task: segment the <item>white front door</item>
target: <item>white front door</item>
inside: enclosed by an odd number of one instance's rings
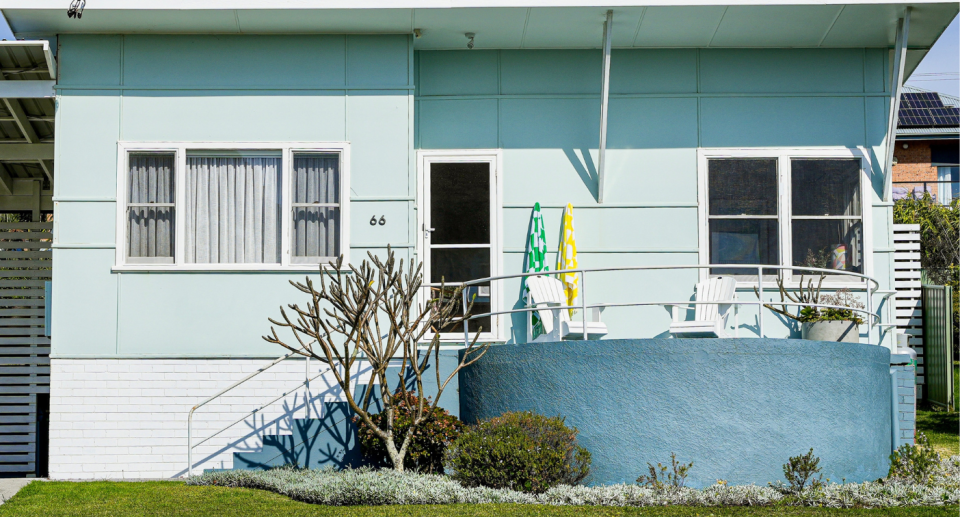
[[[420,250],[424,268],[424,278],[429,291],[423,293],[433,299],[440,295],[440,285],[444,282],[448,285],[498,275],[500,270],[499,222],[500,212],[498,177],[499,154],[492,152],[472,152],[462,153],[425,151],[420,154],[421,194],[419,208],[420,227],[422,238]],[[500,287],[497,282],[468,287],[468,296],[474,300],[472,314],[477,315],[499,310]],[[497,339],[499,335],[499,317],[488,316],[470,320],[468,326],[471,336],[478,330],[482,330],[481,339]],[[463,340],[463,324],[458,323],[443,331],[443,336],[452,340]]]

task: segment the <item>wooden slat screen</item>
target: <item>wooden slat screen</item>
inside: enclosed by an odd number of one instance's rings
[[[0,473],[27,475],[37,473],[38,434],[45,434],[38,427],[38,396],[49,394],[50,340],[45,335],[44,311],[46,303],[44,296],[44,282],[52,279],[52,222],[14,222],[0,224]]]
[[[896,320],[897,330],[908,335],[908,343],[917,353],[916,381],[917,385],[917,398],[921,399],[924,395],[925,374],[924,339],[921,287],[920,224],[894,224],[894,277],[896,294]]]

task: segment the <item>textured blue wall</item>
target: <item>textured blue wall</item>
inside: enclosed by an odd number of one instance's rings
[[[886,475],[891,443],[891,386],[888,349],[878,346],[791,340],[753,339],[648,339],[550,343],[492,347],[480,361],[460,374],[460,416],[467,422],[493,417],[507,411],[531,410],[548,416],[561,415],[580,430],[580,443],[594,455],[590,484],[630,483],[646,471],[646,463],[669,462],[671,451],[683,462],[694,462],[687,485],[701,487],[723,479],[735,484],[771,482],[783,478],[781,466],[791,456],[804,453],[812,447],[821,460],[824,478],[861,482]]]

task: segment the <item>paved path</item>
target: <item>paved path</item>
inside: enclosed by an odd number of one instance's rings
[[[1,504],[12,497],[22,488],[31,482],[36,481],[36,478],[0,478],[0,504]]]

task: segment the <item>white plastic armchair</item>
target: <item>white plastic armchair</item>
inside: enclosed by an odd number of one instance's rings
[[[703,304],[699,303],[688,305],[664,305],[672,317],[672,322],[668,331],[675,336],[686,336],[693,337],[702,336],[724,338],[730,337],[725,331],[727,318],[732,307],[732,303]],[[697,284],[695,298],[696,302],[732,302],[736,300],[736,280],[731,277],[716,277]],[[688,310],[694,310],[694,319],[690,321],[680,320],[680,309]]]
[[[581,339],[598,338],[608,333],[606,325],[600,321],[601,313],[601,308],[593,308],[591,321],[587,322],[587,337],[584,337],[583,321],[579,320],[572,321],[569,316],[569,308],[566,304],[566,295],[562,283],[555,278],[547,276],[534,276],[525,278],[528,289],[526,300],[527,307],[537,307],[538,311],[529,311],[527,326],[527,342],[543,342],[560,341],[564,339]],[[538,314],[543,326],[544,333],[534,339],[532,334],[533,326],[532,319],[534,312]]]

